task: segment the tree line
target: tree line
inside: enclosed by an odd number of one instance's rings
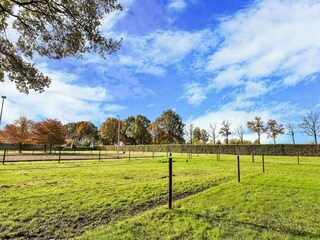
[[[208,130],[197,127],[191,123],[186,125],[182,122],[182,118],[171,109],[163,111],[162,115],[152,122],[146,117],[142,115],[130,116],[123,120],[113,117],[108,117],[99,128],[89,121],[70,122],[66,124],[62,124],[58,119],[49,119],[38,122],[35,122],[22,116],[10,124],[5,125],[4,129],[0,131],[0,143],[18,144],[21,152],[22,144],[42,144],[49,147],[50,153],[53,145],[64,145],[74,148],[92,147],[101,144],[110,145],[119,143],[128,145],[145,144],[180,144],[184,143],[195,144],[222,144],[218,136],[224,138],[223,144],[253,144],[252,142],[244,139],[245,129],[242,124],[232,130],[231,127],[232,123],[228,120],[224,120],[219,128],[216,123],[210,123]],[[261,117],[257,116],[252,120],[246,123],[247,129],[257,134],[257,139],[253,143],[260,144],[261,135],[266,133],[268,138],[272,138],[275,145],[276,139],[279,135],[286,134],[290,135],[292,139],[292,143],[295,144],[295,135],[299,130],[304,133],[314,138],[314,143],[317,144],[317,137],[320,133],[320,114],[315,112],[310,111],[302,118],[302,122],[297,125],[288,122],[285,126],[276,122],[276,120],[270,119],[265,124]],[[229,139],[232,135],[236,137]]]
[[[165,111],[153,122],[143,115],[131,116],[123,120],[120,120],[114,117],[110,117],[105,120],[99,128],[89,121],[71,122],[63,124],[57,119],[47,119],[39,122],[35,122],[23,116],[21,116],[10,124],[5,125],[3,130],[0,131],[0,142],[10,144],[18,144],[21,152],[23,144],[42,144],[49,147],[50,153],[53,145],[65,145],[74,148],[92,147],[101,144],[109,145],[118,143],[118,141],[124,144],[161,144],[184,143],[184,124],[181,117],[171,109]]]

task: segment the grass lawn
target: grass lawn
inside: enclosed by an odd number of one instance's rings
[[[320,239],[320,157],[300,157],[300,166],[295,157],[265,157],[265,173],[262,174],[261,157],[256,156],[255,162],[251,163],[251,156],[241,156],[241,183],[237,183],[237,167],[236,156],[222,154],[219,162],[214,155],[194,155],[192,160],[186,161],[186,155],[173,154],[173,187],[174,201],[172,210],[167,210],[168,165],[165,157],[152,159],[128,159],[79,162],[66,161],[60,164],[52,162],[10,163],[0,166],[0,239],[12,238],[17,239],[63,239],[76,237],[82,239],[216,239],[222,238],[237,239]]]

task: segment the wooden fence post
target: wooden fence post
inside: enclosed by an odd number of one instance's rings
[[[172,207],[172,155],[170,152],[169,163],[169,182],[168,189],[169,193],[168,200],[168,208],[171,209]]]
[[[59,150],[59,156],[58,163],[60,163],[61,157],[61,150]]]
[[[238,154],[237,158],[238,172],[238,181],[240,184],[240,157]]]
[[[6,163],[5,162],[6,150],[7,149],[4,149],[3,158],[2,164]]]
[[[263,174],[265,171],[264,158],[264,154],[262,154],[262,164]]]
[[[297,153],[297,157],[298,165],[300,165],[299,153]]]

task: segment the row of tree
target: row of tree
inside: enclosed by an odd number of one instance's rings
[[[320,134],[320,114],[310,111],[303,118],[301,123],[296,126],[292,123],[287,123],[285,128],[283,124],[278,124],[276,120],[270,119],[268,120],[266,126],[260,117],[256,116],[252,121],[248,121],[246,125],[249,130],[253,132],[257,133],[258,137],[254,142],[256,144],[260,144],[261,136],[263,133],[267,134],[267,137],[273,139],[274,144],[276,144],[276,138],[280,135],[285,134],[291,135],[293,144],[295,144],[295,135],[298,131],[314,138],[314,143],[317,144],[317,138]],[[225,144],[251,144],[251,142],[244,139],[244,135],[245,131],[243,125],[239,125],[237,128],[232,131],[231,126],[232,123],[227,120],[224,120],[221,125],[220,129],[217,128],[217,124],[215,123],[209,125],[210,130],[200,129],[199,127],[195,127],[192,123],[185,127],[185,134],[188,138],[190,143],[200,143],[204,144],[211,138],[213,144],[221,144],[220,140],[217,140],[220,134],[224,139]],[[233,139],[229,140],[230,135],[234,135],[239,139]]]
[[[152,123],[149,119],[141,115],[135,117],[131,116],[121,122],[118,118],[110,117],[103,123],[99,129],[90,121],[71,122],[64,125],[57,119],[49,119],[39,122],[35,122],[22,116],[16,120],[11,124],[7,124],[0,133],[0,142],[20,145],[20,152],[23,144],[43,144],[51,149],[53,145],[61,145],[65,144],[72,147],[87,147],[99,144],[116,144],[120,141],[125,144],[149,144],[184,143],[184,125],[180,116],[172,110],[167,110]]]
[[[71,122],[64,125],[57,119],[49,119],[39,122],[35,122],[22,116],[11,124],[7,124],[0,133],[0,142],[14,144],[19,144],[21,150],[23,144],[43,144],[51,149],[53,145],[61,145],[65,144],[72,147],[87,147],[99,144],[116,144],[120,143],[128,145],[143,144],[161,144],[186,143],[185,136],[188,140],[189,144],[205,144],[211,139],[212,144],[222,144],[218,139],[219,135],[224,137],[224,144],[251,144],[252,142],[244,139],[245,128],[241,125],[232,131],[231,126],[232,123],[227,120],[223,121],[219,130],[216,123],[209,124],[209,130],[202,129],[195,127],[192,123],[186,126],[179,115],[170,109],[165,111],[153,122],[143,115],[131,116],[123,120],[112,117],[107,118],[100,127],[100,130],[90,121]],[[250,131],[257,133],[258,137],[254,143],[260,144],[261,135],[266,133],[268,138],[272,138],[275,145],[277,136],[285,133],[290,134],[292,138],[293,144],[295,144],[295,133],[298,131],[296,126],[292,123],[288,123],[285,128],[282,124],[278,124],[275,120],[269,119],[266,124],[257,115],[252,121],[248,121],[246,125]],[[314,138],[314,143],[317,144],[317,137],[320,133],[320,114],[309,111],[298,126],[304,133]],[[237,138],[229,139],[231,135],[235,135]]]
[[[161,116],[157,118],[153,123],[146,117],[142,115],[135,116],[131,116],[126,119],[122,121],[112,117],[108,118],[102,125],[100,129],[100,133],[101,139],[104,144],[115,144],[119,138],[121,142],[132,145],[137,144],[152,144],[184,143],[184,124],[181,117],[176,113],[170,109],[163,112]]]
[[[23,144],[45,144],[45,146],[49,145],[51,153],[51,147],[55,144],[64,144],[66,139],[66,132],[65,128],[61,123],[61,122],[55,119],[49,119],[39,122],[34,122],[28,119],[24,116],[22,116],[11,124],[6,125],[2,131],[0,131],[0,141],[6,143],[15,144],[19,144],[19,151],[21,152]]]

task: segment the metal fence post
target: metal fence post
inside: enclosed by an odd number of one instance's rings
[[[6,152],[8,150],[4,149],[3,158],[2,164],[6,163],[5,162],[5,158]]]
[[[238,154],[237,158],[238,172],[238,181],[240,184],[240,157]]]
[[[58,163],[60,163],[61,155],[61,150],[59,150],[59,156]]]
[[[170,152],[169,163],[169,183],[168,188],[169,192],[168,201],[168,208],[171,209],[172,207],[172,155]]]

